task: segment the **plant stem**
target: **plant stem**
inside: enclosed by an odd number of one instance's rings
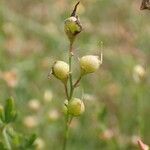
[[[70,71],[69,80],[70,88],[70,92],[68,95],[67,84],[65,84],[66,97],[68,98],[68,101],[70,101],[72,97],[73,93],[73,88],[74,90],[73,86],[72,75],[72,63],[73,49],[72,48],[73,42],[70,42],[69,53],[69,73]],[[67,143],[68,139],[69,129],[70,124],[73,118],[72,116],[70,120],[69,119],[69,115],[67,112],[65,123],[64,139],[63,148],[62,150],[66,150]]]
[[[80,75],[76,82],[73,84],[72,82],[72,87],[70,93],[70,99],[69,100],[72,98],[75,87],[76,88],[82,77],[82,75]]]
[[[68,90],[67,85],[68,84],[64,83],[65,90],[66,98],[69,99]]]
[[[75,83],[74,82],[73,88],[77,87],[77,86],[80,81],[82,77],[82,76],[81,74]]]
[[[68,138],[69,124],[68,122],[69,118],[69,114],[67,114],[66,119],[65,128],[64,137],[63,150],[66,150],[67,140],[68,142]]]
[[[65,128],[64,137],[63,150],[66,150],[67,143],[69,134],[69,127],[73,118],[73,115],[72,117],[71,115],[69,119],[69,114],[67,114],[66,119]]]
[[[3,129],[2,133],[5,141],[6,146],[8,150],[12,150],[11,145],[8,138],[6,131],[7,127],[6,129],[6,125]]]
[[[74,43],[70,42],[69,53],[69,70],[70,74],[69,78],[70,82],[70,96],[68,100],[68,101],[72,98],[73,92],[73,88],[72,75],[72,62],[73,50],[72,46],[73,44]]]

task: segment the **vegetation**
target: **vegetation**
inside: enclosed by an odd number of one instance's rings
[[[67,145],[67,150],[96,150],[100,149],[105,150],[137,150],[137,140],[141,148],[142,143],[139,139],[150,145],[149,117],[150,113],[149,108],[150,89],[149,64],[150,57],[149,52],[150,49],[149,10],[140,10],[141,2],[128,0],[124,1],[120,0],[91,0],[83,0],[78,7],[78,13],[81,20],[83,30],[75,41],[73,48],[75,54],[72,60],[73,84],[80,75],[80,64],[78,59],[85,55],[100,55],[100,42],[103,41],[103,51],[104,59],[103,63],[95,74],[83,76],[81,84],[74,91],[74,98],[78,98],[83,100],[85,106],[85,110],[80,117],[74,117],[70,125],[69,139]],[[18,115],[9,125],[10,129],[19,135],[21,143],[31,138],[33,149],[50,150],[50,149],[61,150],[64,139],[64,113],[62,109],[65,99],[65,90],[63,90],[64,85],[58,82],[52,75],[50,81],[46,78],[55,61],[59,60],[68,63],[68,40],[63,29],[64,21],[69,15],[77,1],[71,1],[61,0],[57,1],[51,0],[34,0],[30,1],[26,0],[12,0],[8,1],[2,0],[0,2],[0,99],[1,107],[8,103],[7,98],[12,96],[15,100]],[[4,135],[0,134],[1,147],[8,148]],[[8,119],[1,122],[1,130],[4,122],[4,124],[8,123]],[[9,137],[12,147],[16,146]],[[35,135],[30,135],[35,132],[37,137],[35,140]],[[27,138],[21,136],[23,135],[27,135]]]

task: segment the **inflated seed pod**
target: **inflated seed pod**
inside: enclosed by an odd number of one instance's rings
[[[93,73],[97,70],[98,70],[101,63],[101,62],[98,56],[92,55],[85,55],[87,56],[83,56],[83,57],[79,59],[81,71],[82,74],[85,75],[83,74]]]
[[[68,107],[68,113],[71,115],[75,116],[79,116],[84,113],[85,109],[85,105],[84,105],[83,101],[78,98],[72,98],[68,103],[67,109]]]
[[[79,34],[82,30],[82,26],[77,15],[76,14],[77,7],[79,3],[79,1],[75,6],[75,7],[70,17],[65,20],[64,25],[64,29],[71,43],[72,42],[73,42],[77,34]]]
[[[52,74],[57,78],[64,82],[67,81],[69,74],[69,66],[66,62],[62,61],[56,61],[53,66],[52,69]]]

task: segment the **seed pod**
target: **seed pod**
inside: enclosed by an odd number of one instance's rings
[[[82,113],[83,115],[83,113],[85,110],[85,106],[83,102],[83,101],[78,98],[72,98],[68,103],[68,113],[71,115],[76,116],[80,116]]]
[[[92,55],[85,55],[87,56],[83,56],[79,61],[80,61],[80,66],[82,75],[86,75],[85,74],[96,72],[94,71],[98,70],[99,67],[101,63],[101,61],[100,61],[98,56]]]
[[[67,114],[68,112],[68,100],[66,99],[63,104],[63,110],[64,114]]]
[[[65,22],[65,28],[64,26],[65,30],[65,31],[71,43],[72,42],[73,42],[77,34],[78,34],[82,31],[82,27],[79,21],[76,17],[70,17],[66,19]]]
[[[64,29],[71,43],[73,42],[77,34],[79,34],[82,30],[82,26],[79,20],[77,15],[76,14],[77,7],[79,3],[79,1],[75,6],[75,7],[70,17],[65,20],[65,22]]]
[[[57,78],[64,82],[66,82],[68,78],[69,74],[69,66],[66,62],[62,61],[56,61],[53,66],[52,69],[52,74]]]

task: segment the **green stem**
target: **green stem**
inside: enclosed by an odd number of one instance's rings
[[[11,145],[9,141],[8,136],[6,132],[6,128],[7,129],[5,126],[2,132],[5,142],[6,146],[8,150],[12,150]]]
[[[75,83],[74,82],[73,88],[76,88],[82,77],[82,76],[81,74]]]
[[[67,85],[68,84],[64,83],[65,90],[66,98],[69,99],[69,97]]]
[[[70,116],[69,118],[69,114],[67,114],[66,119],[65,128],[64,137],[63,150],[66,150],[67,143],[69,134],[69,127],[73,118],[73,116]]]
[[[64,137],[63,150],[66,150],[66,147],[68,139],[69,125],[68,123],[69,119],[69,114],[67,114],[66,119],[65,128]]]
[[[73,93],[73,88],[74,90],[73,86],[72,75],[72,63],[73,49],[72,48],[73,42],[70,42],[69,53],[69,73],[70,71],[69,80],[70,88],[70,92],[68,95],[67,86],[66,84],[65,86],[66,96],[68,99],[68,101],[70,101],[72,97]],[[63,148],[62,150],[66,150],[68,138],[69,131],[69,127],[71,122],[73,118],[72,116],[70,120],[69,119],[69,115],[67,112],[65,123],[64,139]]]
[[[75,83],[74,83],[70,92],[70,96],[69,100],[72,98],[75,87],[76,88],[82,77],[81,75]]]
[[[73,84],[72,82],[72,88],[70,94],[70,100],[72,98],[75,87],[76,88],[82,77],[82,75],[80,75],[76,82]]]
[[[70,74],[69,78],[70,82],[70,96],[68,100],[68,101],[72,98],[73,92],[73,87],[72,74],[72,61],[73,51],[72,47],[73,43],[71,42],[70,41],[69,55],[69,70]]]

